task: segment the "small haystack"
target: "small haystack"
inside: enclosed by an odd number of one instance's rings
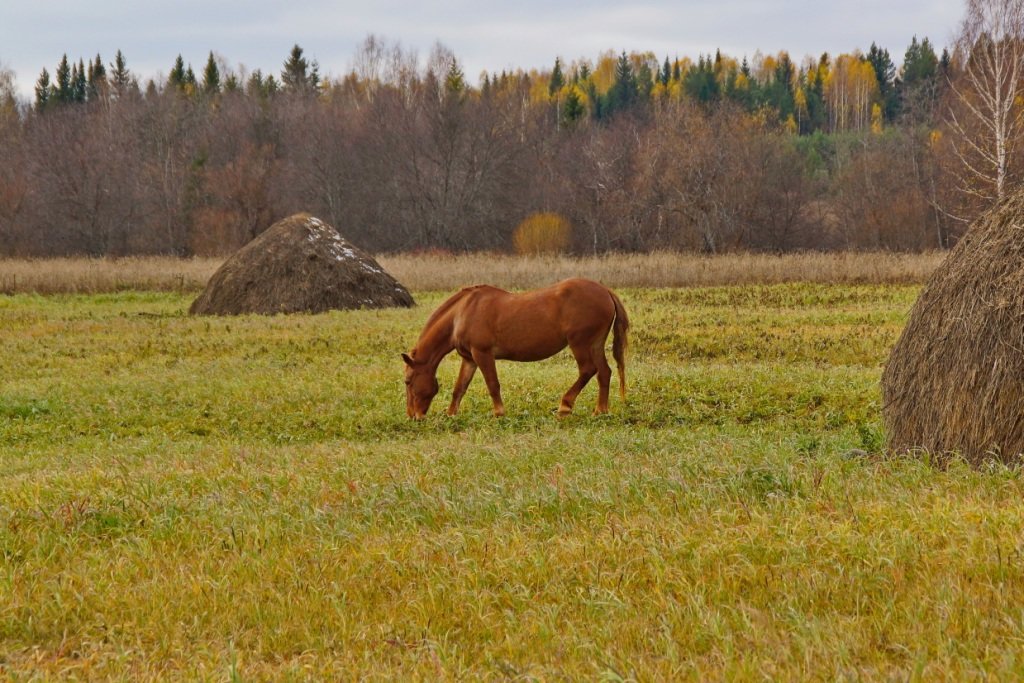
[[[415,304],[408,291],[392,277],[369,255],[347,242],[333,227],[306,213],[301,213],[279,221],[232,256],[214,273],[203,292],[190,307],[192,315],[232,315],[248,313],[269,314],[303,312],[320,312],[332,309],[409,307]]]
[[[883,407],[890,450],[925,449],[934,454],[958,453],[975,463],[991,454],[1009,463],[1024,454],[1024,192],[1020,192],[978,219],[932,275],[911,312],[908,323],[891,354],[882,379]]]

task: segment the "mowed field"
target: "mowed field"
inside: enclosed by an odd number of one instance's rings
[[[411,346],[428,314],[448,292],[415,291],[419,306],[410,310],[336,312],[315,316],[192,319],[185,314],[194,292],[0,296],[0,677],[235,680],[380,679],[598,680],[1012,679],[1024,676],[1024,488],[1019,471],[996,465],[979,469],[884,453],[878,384],[883,362],[918,291],[917,285],[792,284],[619,291],[633,320],[626,405],[613,394],[611,415],[594,417],[595,385],[583,392],[575,416],[559,421],[553,411],[576,372],[568,353],[535,364],[498,363],[509,416],[495,420],[479,375],[455,419],[442,415],[458,362],[441,364],[442,391],[426,421],[406,420],[400,352]]]

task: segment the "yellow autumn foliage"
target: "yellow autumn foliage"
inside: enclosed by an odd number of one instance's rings
[[[572,231],[572,227],[568,220],[556,213],[550,212],[538,212],[530,215],[519,224],[513,234],[513,242],[516,253],[522,255],[553,254],[562,253],[569,247]]]

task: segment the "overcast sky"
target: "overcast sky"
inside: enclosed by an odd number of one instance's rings
[[[557,2],[550,0],[404,2],[363,0],[91,0],[0,0],[0,64],[15,71],[20,92],[28,95],[43,66],[52,73],[62,54],[88,59],[99,53],[108,65],[119,48],[141,81],[166,73],[179,53],[199,73],[211,49],[232,65],[278,73],[293,44],[302,45],[308,57],[318,60],[323,75],[338,77],[348,71],[357,48],[370,32],[418,52],[423,60],[437,40],[453,50],[473,83],[482,70],[549,68],[557,55],[568,61],[581,57],[593,59],[604,50],[652,51],[661,56],[710,54],[717,48],[735,57],[787,50],[798,63],[804,56],[866,50],[873,41],[889,50],[898,65],[913,35],[929,37],[938,50],[948,44],[962,13],[963,0],[864,0],[841,2],[794,0],[649,0],[645,2]]]

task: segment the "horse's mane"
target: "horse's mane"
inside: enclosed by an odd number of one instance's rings
[[[487,286],[488,285],[474,285],[462,289],[451,296],[440,305],[429,317],[424,326],[420,341],[433,329],[434,325],[456,305],[460,302],[471,292]],[[418,341],[417,346],[420,345]]]

